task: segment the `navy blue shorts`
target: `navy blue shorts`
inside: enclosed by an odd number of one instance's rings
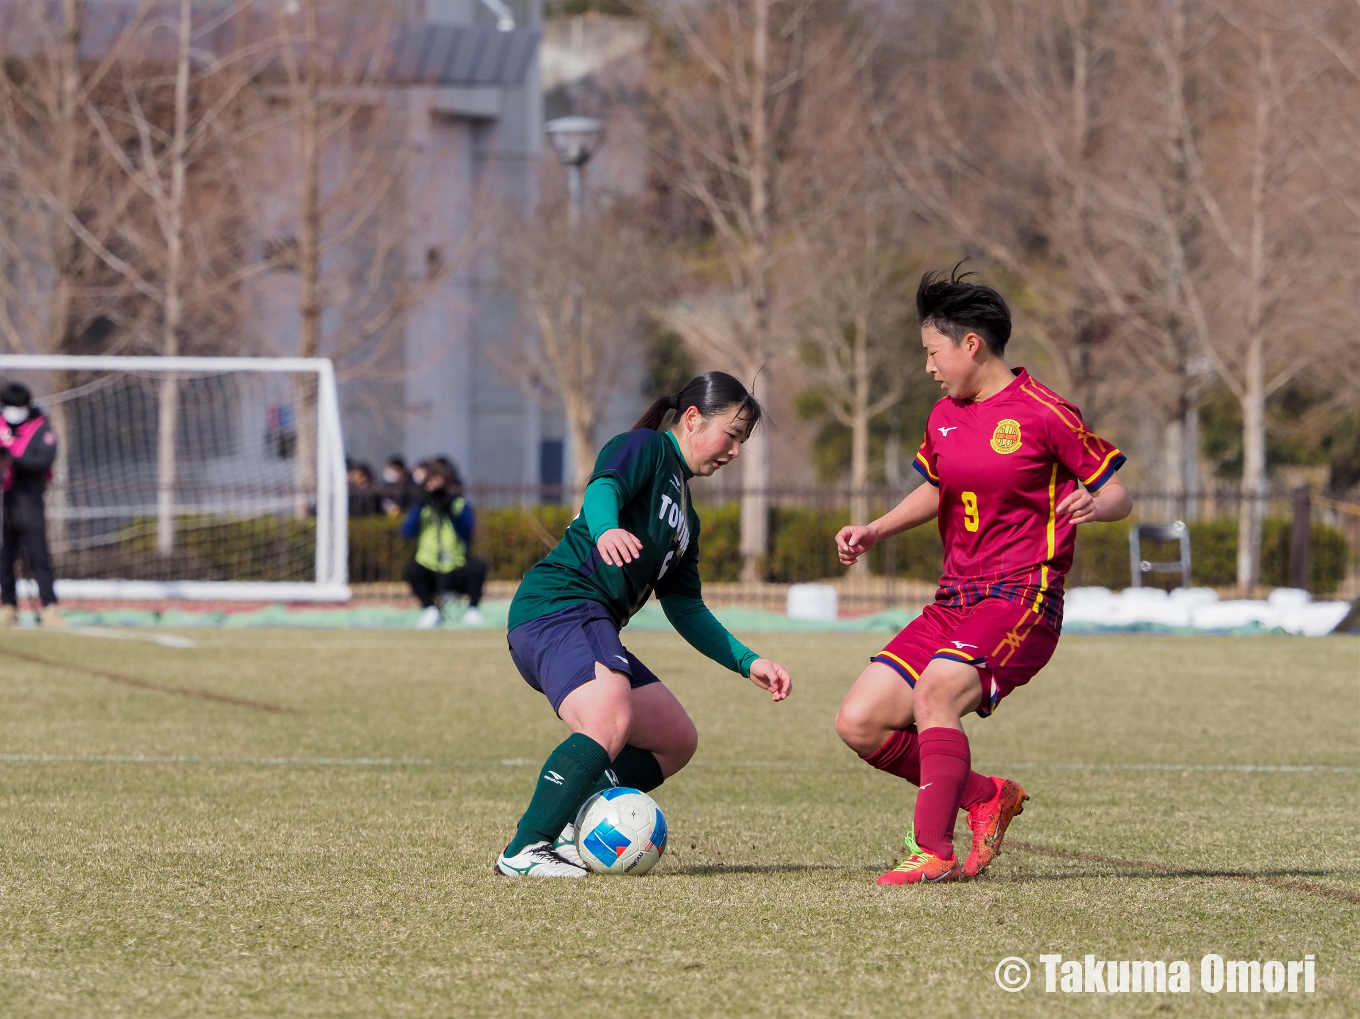
[[[621,643],[618,629],[608,610],[597,602],[583,601],[545,616],[526,621],[509,632],[508,642],[513,662],[526,682],[548,698],[555,712],[571,692],[595,678],[595,662],[601,662],[611,669],[627,674],[633,689],[659,682],[659,678]]]

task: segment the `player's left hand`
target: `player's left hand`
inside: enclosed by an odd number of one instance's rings
[[[1057,507],[1057,512],[1071,515],[1073,524],[1080,524],[1096,520],[1097,509],[1095,499],[1089,491],[1080,488],[1063,500]]]
[[[750,680],[761,688],[771,692],[773,701],[778,702],[788,697],[791,692],[791,678],[787,670],[781,665],[775,662],[761,658],[752,663],[750,670]]]

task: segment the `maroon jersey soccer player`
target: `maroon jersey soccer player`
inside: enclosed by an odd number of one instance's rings
[[[927,482],[872,524],[847,526],[836,535],[840,559],[849,566],[880,540],[936,518],[945,549],[944,571],[935,600],[873,659],[841,703],[836,725],[841,738],[872,766],[920,786],[905,862],[879,879],[881,885],[974,878],[997,856],[1007,826],[1028,797],[1016,781],[974,773],[960,717],[972,711],[988,717],[1008,693],[1027,682],[1047,663],[1057,644],[1061,624],[1064,575],[1072,564],[1076,524],[1123,519],[1131,511],[1130,495],[1114,475],[1126,457],[1087,429],[1077,408],[1003,359],[1012,324],[1001,294],[988,286],[944,273],[925,275],[916,294],[928,369],[947,394],[933,407],[914,465]],[[962,863],[955,854],[953,831],[959,808],[967,810],[972,847]]]

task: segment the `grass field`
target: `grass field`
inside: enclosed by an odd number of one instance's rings
[[[988,720],[969,723],[975,765],[1018,777],[1034,797],[988,876],[964,885],[880,890],[873,879],[893,862],[910,819],[913,790],[858,763],[830,726],[838,698],[881,638],[792,636],[751,641],[795,672],[795,696],[779,706],[666,635],[635,635],[628,644],[667,678],[696,719],[702,738],[696,763],[655,793],[671,821],[671,851],[649,877],[534,883],[493,877],[490,864],[510,833],[561,725],[511,667],[502,635],[263,631],[192,634],[193,647],[26,631],[0,636],[0,1016],[134,1016],[1113,1016],[1360,1015],[1360,639],[1065,638],[1050,668]],[[1038,955],[1190,961],[1191,994],[1045,994]],[[1199,990],[1199,958],[1208,951],[1236,959],[1317,959],[1316,994],[1209,994]],[[1020,994],[1000,991],[992,973],[1003,956],[1025,957],[1036,977]]]

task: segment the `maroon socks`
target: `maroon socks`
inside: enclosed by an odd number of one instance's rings
[[[970,780],[970,751],[967,737],[963,731],[942,727],[932,727],[919,733],[917,740],[919,748],[920,788],[915,807],[914,828],[916,843],[946,861],[955,856],[953,837],[954,824]],[[995,785],[983,776],[977,777],[985,782]],[[975,796],[982,790],[975,788]]]
[[[863,759],[874,768],[902,778],[915,785],[920,786],[920,762],[918,732],[915,725],[910,725],[907,729],[894,731],[879,749]]]
[[[914,830],[917,844],[946,860],[954,856],[953,833],[957,813],[960,808],[968,809],[993,799],[997,792],[996,782],[989,777],[972,771],[969,743],[963,731],[939,727],[931,728],[920,734],[912,724],[907,729],[894,731],[882,746],[864,760],[874,768],[902,778],[920,787],[915,808]]]
[[[911,725],[907,729],[894,731],[879,749],[863,759],[874,768],[904,779],[916,786],[921,785],[920,744],[916,725]],[[968,809],[989,801],[998,793],[996,783],[989,777],[970,770],[961,801],[961,808]]]
[[[970,771],[961,802],[961,807],[966,810],[992,800],[997,795],[998,789],[996,782],[991,778],[974,771]]]

